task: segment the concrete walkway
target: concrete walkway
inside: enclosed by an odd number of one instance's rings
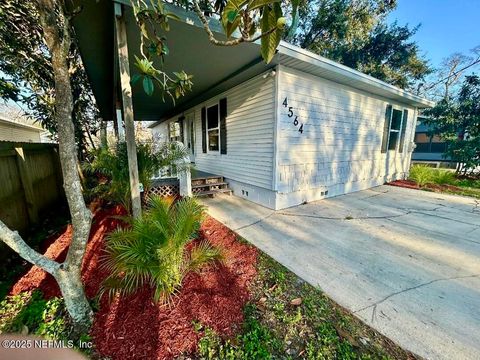
[[[386,186],[376,188],[275,212],[233,196],[224,196],[204,200],[211,215],[312,284],[318,286],[334,300],[350,310],[361,319],[405,348],[424,357],[434,359],[480,359],[480,202],[473,199]]]

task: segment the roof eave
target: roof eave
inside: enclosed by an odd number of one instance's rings
[[[403,98],[413,105],[420,108],[427,108],[435,106],[435,102],[429,100],[413,94],[397,87],[346,66],[313,53],[309,51],[283,41],[281,41],[278,49],[279,53],[301,60],[329,71],[335,73],[345,76],[353,80],[360,81],[382,91],[387,98],[392,95],[399,96]]]

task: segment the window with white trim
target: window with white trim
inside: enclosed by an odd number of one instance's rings
[[[220,139],[219,116],[219,108],[218,104],[215,105],[208,108],[206,113],[207,117],[207,137],[208,151],[215,152],[219,151],[220,147]]]
[[[169,133],[170,141],[183,141],[183,139],[181,139],[181,126],[179,122],[177,121],[173,121],[169,123]]]
[[[397,149],[397,145],[399,141],[402,122],[403,113],[401,110],[393,109],[392,117],[390,125],[389,135],[388,146],[388,150],[395,150]]]

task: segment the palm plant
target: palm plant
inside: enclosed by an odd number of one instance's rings
[[[223,261],[223,251],[219,248],[212,246],[205,240],[187,250],[187,246],[196,235],[198,231],[205,212],[203,207],[190,197],[177,202],[159,197],[152,197],[149,202],[149,207],[141,219],[133,220],[130,229],[119,229],[109,235],[106,245],[106,253],[103,260],[103,265],[111,274],[105,281],[103,285],[103,291],[107,291],[111,297],[116,294],[126,295],[131,294],[146,285],[150,286],[155,289],[154,296],[155,300],[163,303],[168,302],[172,295],[178,291],[186,274],[191,271],[197,271],[206,264],[218,261]]]
[[[121,142],[110,148],[102,148],[93,152],[92,161],[83,163],[83,168],[87,173],[102,176],[104,180],[98,182],[90,190],[93,196],[98,196],[122,204],[130,213],[131,205],[131,199],[127,148],[125,142]],[[188,156],[188,150],[179,146],[175,143],[167,143],[162,145],[159,149],[155,149],[149,144],[137,144],[137,157],[139,176],[140,181],[143,185],[146,194],[152,185],[152,179],[155,173],[160,169],[167,166],[174,166],[177,161]]]

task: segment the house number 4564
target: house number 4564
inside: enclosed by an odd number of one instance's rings
[[[287,114],[289,118],[294,118],[293,123],[294,126],[298,127],[298,131],[303,134],[304,124],[299,122],[298,117],[294,112],[292,107],[288,105],[288,98],[285,98],[284,103],[283,101],[283,106],[288,109],[288,114]]]

